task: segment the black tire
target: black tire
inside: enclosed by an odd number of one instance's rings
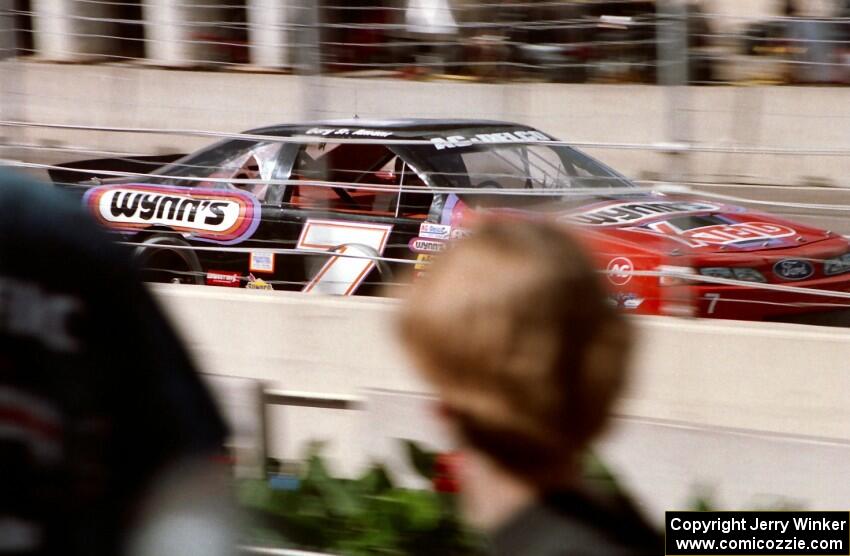
[[[141,270],[142,279],[147,282],[165,283],[204,284],[204,274],[198,256],[193,250],[189,249],[190,245],[181,238],[159,234],[151,236],[135,249],[134,255]]]

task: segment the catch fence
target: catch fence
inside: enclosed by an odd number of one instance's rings
[[[0,160],[34,173],[57,172],[68,182],[117,177],[261,192],[282,207],[288,191],[299,189],[297,208],[319,211],[361,194],[396,218],[422,206],[415,198],[427,182],[429,194],[495,199],[524,196],[531,182],[536,195],[576,198],[648,191],[693,192],[710,201],[788,214],[844,234],[850,195],[846,195],[850,134],[850,17],[848,1],[790,2],[783,13],[725,0],[510,1],[426,0],[360,2],[244,0],[117,1],[95,0],[5,0],[0,5],[0,105]],[[541,141],[521,147],[530,154],[517,166],[501,156],[498,167],[468,169],[469,185],[443,192],[437,181],[451,178],[448,171],[397,166],[395,155],[369,169],[311,153],[315,168],[280,176],[262,163],[263,153],[282,153],[284,144],[299,143],[305,152],[354,145],[405,149],[418,142],[393,138],[287,138],[243,130],[279,122],[342,117],[391,120],[410,116],[496,118],[531,125],[565,141]],[[570,180],[539,151],[572,146],[582,148],[641,183],[623,192],[617,178],[594,175]],[[223,257],[244,257],[259,249],[283,260],[317,254],[290,241],[260,240],[253,246],[183,244],[184,234],[166,231],[169,252],[217,252]],[[730,270],[708,275],[696,270],[678,278],[692,282],[745,286],[755,291],[799,289],[794,285],[740,279]],[[195,151],[219,139],[245,146],[235,157],[159,168],[179,155]],[[335,253],[336,258],[369,258],[377,264],[415,265],[399,242],[380,252]],[[167,280],[204,282],[207,270],[160,268]],[[756,188],[729,196],[721,186],[732,183],[785,186],[768,199]],[[846,305],[845,292],[811,291],[816,306]],[[806,259],[816,267],[850,268],[842,252]],[[290,289],[308,286],[309,277],[297,280],[269,280],[270,286]],[[653,271],[660,280],[691,269],[683,263],[678,271]],[[396,284],[396,276],[384,272],[380,284]],[[87,160],[111,158],[111,169]],[[818,187],[835,193],[825,202]],[[728,302],[777,303],[753,299]],[[518,151],[511,144],[495,150]],[[479,187],[495,180],[501,187]],[[140,239],[133,248],[149,247]]]
[[[67,62],[120,62],[229,70],[248,69],[355,76],[430,77],[476,80],[526,80],[563,82],[724,83],[757,80],[799,83],[845,83],[850,82],[850,9],[844,0],[792,1],[781,4],[731,2],[722,0],[572,0],[359,0],[353,3],[330,0],[181,0],[175,3],[162,0],[5,0],[5,49],[17,55]]]

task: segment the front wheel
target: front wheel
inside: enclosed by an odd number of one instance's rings
[[[148,238],[135,249],[134,255],[141,269],[141,277],[145,282],[191,284],[203,284],[203,272],[197,254],[191,250],[191,246],[181,238],[160,234]]]

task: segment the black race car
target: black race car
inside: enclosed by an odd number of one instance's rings
[[[253,129],[242,135],[259,137],[227,139],[163,165],[170,157],[78,161],[50,173],[55,183],[80,191],[94,216],[134,248],[149,281],[189,283],[252,288],[313,291],[336,294],[373,293],[378,284],[390,282],[405,260],[423,262],[448,239],[448,226],[441,224],[449,195],[433,188],[475,185],[461,168],[441,167],[452,162],[440,154],[471,142],[525,144],[552,139],[540,131],[510,123],[488,121],[407,119],[395,121],[334,121]],[[137,178],[110,178],[106,170],[139,173]],[[567,147],[557,148],[590,164],[592,160]],[[594,164],[603,175],[614,175],[602,166]],[[332,251],[339,256],[316,255]]]

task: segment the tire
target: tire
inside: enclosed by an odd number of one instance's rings
[[[134,256],[141,270],[142,279],[148,282],[194,284],[204,284],[203,271],[197,254],[189,248],[189,244],[180,238],[161,234],[148,237],[134,252]]]

